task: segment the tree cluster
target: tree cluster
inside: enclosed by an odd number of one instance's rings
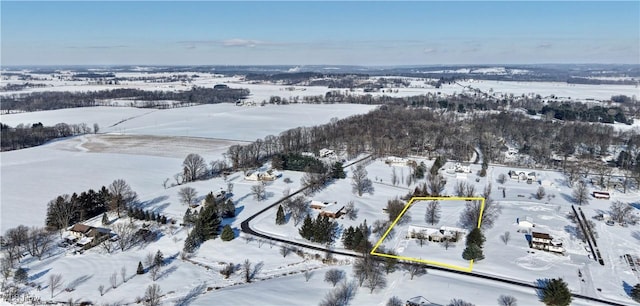
[[[468,260],[480,260],[485,258],[482,251],[483,245],[486,239],[483,234],[479,228],[475,228],[470,231],[466,238],[466,247],[462,254],[463,259]]]
[[[155,221],[161,224],[166,224],[168,220],[166,216],[155,212],[147,211],[149,210],[144,210],[141,208],[128,207],[127,210],[127,215],[132,218],[145,221]]]
[[[39,122],[31,125],[19,124],[15,127],[11,127],[5,124],[0,123],[0,151],[16,150],[40,145],[57,138],[66,137],[91,133],[91,129],[86,123],[74,124],[59,123],[53,126],[45,126]]]
[[[304,238],[310,241],[318,243],[326,244],[330,244],[334,242],[338,233],[338,226],[337,222],[333,221],[328,217],[319,215],[316,219],[312,219],[310,215],[308,215],[304,220],[302,225],[299,230],[299,234]]]
[[[204,241],[217,238],[219,233],[219,228],[222,220],[218,207],[214,203],[209,205],[205,205],[200,211],[195,218],[192,216],[194,225],[193,229],[189,233],[185,241],[183,250],[188,253],[194,252]]]
[[[101,101],[105,100],[134,98],[139,101],[177,101],[183,104],[211,104],[227,102],[234,102],[240,99],[246,98],[250,93],[248,89],[237,89],[233,88],[217,89],[193,86],[190,90],[174,92],[175,91],[151,91],[136,89],[125,89],[127,88],[109,90],[80,92],[34,92],[26,94],[17,94],[4,96],[1,110],[6,111],[31,111],[50,110],[67,108],[96,106],[104,104]],[[155,106],[154,102],[148,105]]]
[[[373,246],[368,238],[370,233],[370,230],[365,219],[365,221],[358,226],[354,227],[350,226],[343,232],[342,239],[343,246],[347,249],[352,250],[363,253],[368,253]]]
[[[63,229],[75,223],[89,219],[108,211],[113,197],[110,191],[104,185],[97,192],[92,189],[80,193],[80,195],[74,193],[70,196],[66,194],[58,196],[48,203],[45,223],[47,227],[54,229]]]

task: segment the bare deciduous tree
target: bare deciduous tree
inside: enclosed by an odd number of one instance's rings
[[[338,282],[342,281],[345,277],[345,273],[343,270],[335,269],[331,269],[327,271],[326,270],[324,281],[326,282],[330,282],[335,287]]]
[[[390,297],[386,304],[386,306],[403,306],[404,304],[402,300],[396,296]]]
[[[515,297],[507,295],[501,295],[498,299],[498,305],[501,306],[516,306],[517,304],[517,300]]]
[[[179,190],[178,194],[180,198],[181,203],[187,205],[192,205],[194,200],[197,196],[197,192],[194,188],[190,187],[184,187]]]
[[[427,187],[430,195],[435,197],[440,196],[441,196],[446,184],[446,180],[439,174],[433,175],[428,173],[427,178]]]
[[[183,175],[185,181],[190,182],[195,181],[203,176],[206,172],[206,164],[203,158],[199,155],[194,153],[189,153],[183,162]]]
[[[369,288],[371,294],[374,290],[378,288],[383,289],[386,285],[386,275],[380,265],[376,264],[374,268],[369,273],[365,282],[365,287]]]
[[[498,183],[503,184],[506,182],[506,175],[503,173],[502,173],[498,176],[497,181]]]
[[[427,206],[425,214],[425,220],[426,222],[431,224],[432,225],[438,223],[440,219],[440,205],[438,201],[430,201],[428,205]]]
[[[294,221],[294,225],[298,225],[305,218],[309,212],[309,208],[307,200],[304,196],[300,195],[286,202],[284,207],[287,212],[291,214],[291,217]]]
[[[404,264],[403,265],[404,269],[410,274],[410,278],[412,281],[415,276],[420,276],[428,273],[425,267],[426,266],[416,263],[406,263]]]
[[[352,281],[353,282],[343,282],[337,287],[330,291],[321,302],[319,306],[343,306],[348,305],[355,295],[357,291],[358,286],[356,282]]]
[[[507,245],[510,239],[510,232],[506,230],[504,234],[500,236],[501,240],[503,241],[505,245]]]
[[[252,263],[247,259],[243,262],[242,267],[242,272],[244,276],[245,282],[249,283],[254,279],[261,270],[263,266],[263,262],[259,262],[259,263],[252,267]]]
[[[589,198],[587,186],[582,182],[580,182],[580,183],[576,185],[574,189],[572,194],[573,196],[574,202],[579,205],[585,205],[589,204]]]
[[[315,273],[312,271],[308,270],[304,272],[305,281],[308,282],[313,275]]]
[[[130,222],[126,223],[125,222],[121,222],[116,224],[112,227],[112,231],[118,236],[117,244],[121,251],[125,250],[132,246],[135,242],[135,238],[134,235],[136,231],[136,228],[134,224]]]
[[[41,260],[44,254],[48,252],[52,246],[54,241],[52,234],[43,228],[36,227],[32,227],[29,232],[27,247],[28,252],[33,256]]]
[[[117,272],[113,272],[110,277],[110,279],[109,277],[110,283],[113,289],[117,288]]]
[[[51,293],[51,298],[53,298],[54,292],[62,286],[62,275],[60,274],[51,274],[48,279],[49,288]]]
[[[236,270],[236,265],[231,262],[227,264],[220,270],[220,273],[225,277],[223,278],[228,279]]]
[[[137,199],[137,193],[132,190],[128,183],[123,179],[116,179],[110,184],[108,188],[111,196],[110,201],[110,206],[112,210],[116,210],[118,217],[120,217],[120,211],[126,209],[126,206],[134,203]]]
[[[352,186],[353,192],[358,194],[358,196],[362,196],[364,193],[368,193],[373,194],[374,190],[372,182],[367,176],[368,174],[365,168],[361,163],[354,168],[351,168],[352,172]]]
[[[539,186],[535,195],[535,198],[539,200],[543,199],[546,194],[545,190],[543,186]]]
[[[354,205],[354,201],[352,200],[347,203],[345,207],[346,215],[350,220],[354,220],[357,218],[359,209],[355,208]]]
[[[77,208],[71,201],[71,197],[67,194],[65,194],[55,198],[48,203],[48,208],[50,215],[54,218],[51,220],[51,224],[56,226],[56,228],[63,230],[69,226],[72,219],[76,212]]]
[[[147,306],[159,306],[160,304],[162,291],[158,285],[154,283],[154,284],[148,286],[145,292],[144,299],[144,305]]]
[[[484,210],[482,210],[482,204],[480,200],[467,201],[465,204],[465,208],[461,214],[459,222],[462,226],[468,229],[472,229],[478,226],[479,219],[481,211],[482,211],[482,218],[481,227],[488,229],[492,227],[495,221],[499,215],[501,211],[500,207],[496,202],[492,201],[488,198],[485,198],[485,203]]]
[[[620,223],[626,222],[629,223],[634,223],[637,218],[634,214],[634,208],[630,205],[626,203],[619,201],[615,201],[611,204],[610,209],[610,215],[613,220]]]
[[[126,283],[127,279],[126,278],[126,268],[127,267],[123,266],[120,271],[120,273],[122,280],[123,283]]]
[[[280,250],[279,251],[282,256],[285,257],[291,252],[291,250],[288,246],[283,244],[280,248]]]
[[[103,296],[105,287],[103,286],[105,285],[99,285],[98,288],[98,290],[100,294],[100,296]]]
[[[251,192],[255,200],[256,199],[257,201],[261,201],[265,199],[266,199],[266,189],[264,184],[263,183],[259,183],[257,184],[252,186],[251,188]]]

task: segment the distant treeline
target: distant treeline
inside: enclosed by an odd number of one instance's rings
[[[226,102],[234,102],[240,99],[246,98],[249,94],[249,89],[237,89],[231,88],[217,89],[201,87],[194,87],[190,90],[178,92],[164,91],[148,91],[136,89],[118,89],[98,91],[80,92],[40,92],[25,94],[20,94],[5,96],[0,107],[1,111],[33,111],[94,106],[101,105],[98,101],[108,99],[131,99],[147,101],[168,100],[177,101],[188,104],[212,104]]]
[[[585,104],[579,103],[554,103],[542,107],[540,113],[560,120],[571,121],[597,122],[608,123],[620,122],[627,124],[632,124],[634,120],[628,120],[620,107],[610,107],[594,106],[589,108]]]
[[[41,122],[30,125],[19,124],[15,127],[11,127],[5,124],[0,123],[0,130],[1,134],[0,143],[1,151],[5,151],[21,149],[40,145],[57,138],[89,133],[93,130],[85,123],[79,124],[73,124],[59,123],[54,126],[44,126]],[[96,125],[93,129],[97,129]]]

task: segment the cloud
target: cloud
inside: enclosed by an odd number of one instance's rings
[[[89,46],[70,46],[66,48],[75,49],[111,49],[124,48],[129,47],[126,45],[93,45]]]
[[[549,49],[554,45],[550,43],[540,43],[542,44],[538,44],[536,48],[541,49]]]
[[[423,52],[428,54],[435,53],[438,51],[437,48],[425,48],[423,51]]]
[[[253,48],[257,46],[257,45],[261,45],[268,44],[262,41],[235,38],[233,39],[229,39],[221,41],[222,45],[226,47],[246,47]]]
[[[260,46],[270,46],[283,45],[283,43],[279,43],[275,42],[258,40],[235,38],[231,39],[215,40],[202,40],[180,41],[177,43],[183,45],[187,49],[194,49],[200,46],[228,47],[233,48],[233,47],[242,48],[254,48]]]

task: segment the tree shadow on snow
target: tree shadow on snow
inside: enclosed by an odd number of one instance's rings
[[[176,252],[176,253],[164,258],[164,264],[167,265],[172,263],[177,258],[180,253],[181,252]]]
[[[80,277],[79,277],[72,281],[67,284],[66,288],[74,289],[79,285],[86,282],[87,281],[93,277],[88,275],[84,275]]]
[[[189,305],[201,294],[205,291],[206,287],[206,283],[203,282],[203,283],[195,287],[191,290],[183,297],[177,300],[174,305],[177,306],[185,306]]]
[[[565,232],[569,233],[573,238],[577,238],[577,230],[578,232],[577,226],[569,225],[565,225],[564,228]]]
[[[560,193],[560,194],[564,200],[568,201],[570,203],[574,203],[575,200],[574,197],[568,194],[564,193]]]
[[[633,231],[631,235],[634,238],[640,241],[640,231]]]
[[[631,293],[633,288],[634,287],[625,281],[624,280],[622,285],[625,292],[629,297],[631,297]]]
[[[143,208],[157,204],[163,201],[169,200],[168,199],[169,197],[165,195],[166,196],[160,196],[147,201],[137,202],[131,205],[135,208]]]
[[[32,282],[43,276],[48,273],[51,269],[50,268],[45,270],[44,270],[40,272],[36,273],[32,275],[28,278],[30,282]]]
[[[640,202],[636,202],[634,203],[630,203],[628,204],[635,208],[639,210],[640,210]]]
[[[161,271],[159,274],[157,279],[159,280],[163,278],[167,277],[171,274],[177,270],[177,267],[175,266],[171,266],[173,267],[170,267]]]
[[[544,296],[544,292],[543,290],[547,285],[549,281],[548,277],[544,279],[537,279],[534,284],[537,288],[536,289],[536,295],[538,296],[539,300],[542,300]]]

